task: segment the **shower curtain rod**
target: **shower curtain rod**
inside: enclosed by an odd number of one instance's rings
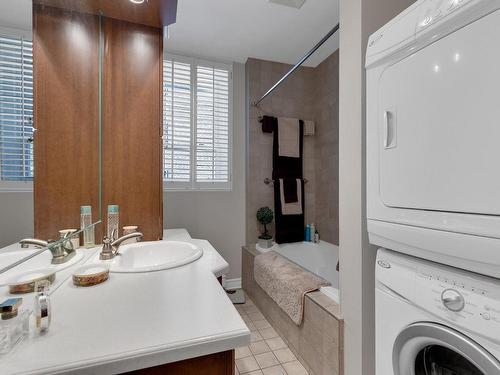
[[[254,106],[257,106],[269,95],[299,67],[320,47],[333,35],[339,30],[339,23],[333,29],[328,32],[307,54],[297,63],[278,81],[263,95],[260,99],[253,103]]]

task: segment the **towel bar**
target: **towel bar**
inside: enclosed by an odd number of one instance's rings
[[[268,185],[273,184],[274,180],[273,180],[269,178],[265,178],[264,181],[265,184]],[[307,179],[303,179],[305,185],[306,183],[307,185],[308,181]]]
[[[315,134],[315,125],[314,121],[310,120],[302,120],[304,123],[304,136],[311,136]],[[262,125],[263,120],[263,116],[259,116],[258,119],[259,123],[261,123]],[[272,133],[272,129],[271,131],[264,131],[264,126],[263,128],[263,132],[268,133]]]

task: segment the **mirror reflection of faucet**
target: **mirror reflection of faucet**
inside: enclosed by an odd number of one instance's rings
[[[73,244],[72,239],[72,231],[60,231],[60,242],[53,245],[51,244],[56,241],[50,240],[46,241],[38,239],[24,239],[19,242],[22,248],[27,248],[31,245],[37,246],[42,248],[42,251],[46,250],[50,250],[52,254],[52,264],[61,264],[65,263],[75,256],[76,250]]]

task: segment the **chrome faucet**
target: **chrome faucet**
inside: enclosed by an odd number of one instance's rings
[[[19,242],[22,248],[28,248],[29,245],[34,245],[43,249],[48,247],[52,254],[52,264],[62,264],[70,260],[76,253],[76,252],[71,241],[71,237],[70,233],[65,233],[67,234],[61,235],[61,242],[60,242],[54,246],[50,245],[55,241],[47,241],[36,239],[24,239]]]
[[[117,239],[112,242],[107,236],[103,238],[103,246],[100,255],[100,260],[107,260],[112,259],[119,254],[119,248],[122,243],[127,240],[134,238],[138,238],[138,242],[143,238],[143,234],[140,232],[134,232],[123,236]],[[114,236],[114,233],[111,235]]]

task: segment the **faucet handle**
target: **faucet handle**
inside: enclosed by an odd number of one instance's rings
[[[108,236],[104,236],[102,242],[103,244],[102,249],[100,255],[100,260],[107,260],[112,259],[114,255],[113,252],[113,248],[111,244],[111,240]]]
[[[109,237],[105,236],[104,235],[102,242],[103,242],[103,246],[102,250],[105,251],[112,251],[112,247],[111,244],[112,240]]]

